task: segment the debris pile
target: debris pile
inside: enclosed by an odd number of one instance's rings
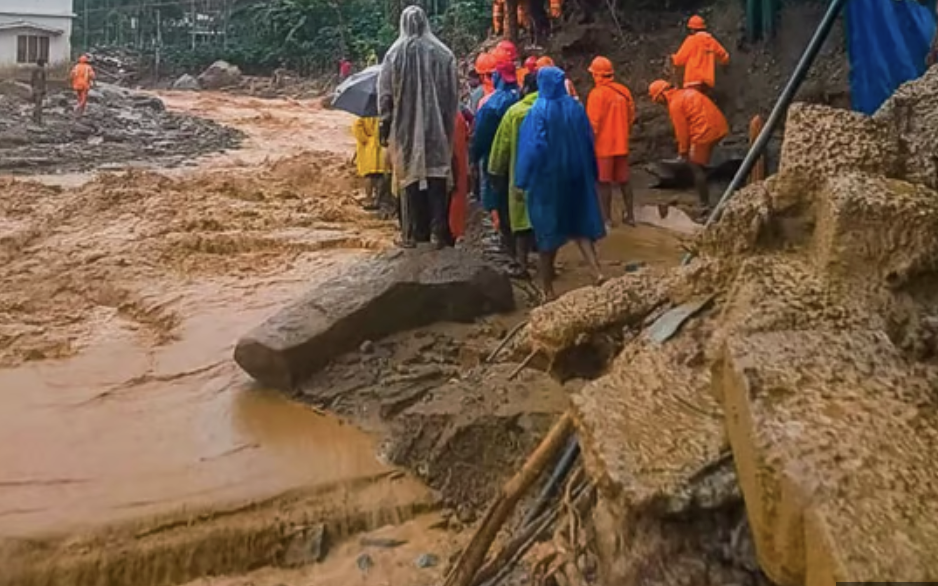
[[[28,86],[11,81],[0,88],[0,172],[27,173],[83,171],[108,165],[131,162],[142,164],[158,162],[162,166],[184,164],[195,156],[237,147],[244,137],[240,131],[222,126],[212,121],[166,111],[162,101],[151,94],[136,92],[106,83],[99,83],[89,94],[90,106],[82,118],[74,113],[75,98],[71,92],[52,93],[46,100],[42,125],[34,124]]]
[[[785,586],[870,580],[923,581],[938,574],[938,421],[935,390],[938,384],[938,167],[933,156],[938,128],[938,68],[921,78],[904,86],[872,118],[823,106],[793,105],[789,114],[779,173],[736,194],[720,220],[695,240],[696,261],[663,277],[635,274],[561,299],[534,312],[522,340],[535,349],[554,355],[605,328],[656,322],[654,327],[631,339],[606,373],[574,396],[574,417],[588,473],[599,492],[592,522],[602,584],[671,583],[774,583]],[[671,316],[662,312],[691,305],[703,311],[657,338],[651,333]],[[584,302],[594,310],[574,311]]]

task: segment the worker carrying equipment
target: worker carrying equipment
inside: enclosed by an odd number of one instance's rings
[[[729,54],[725,49],[710,33],[706,32],[706,23],[702,17],[695,15],[689,19],[687,26],[689,33],[677,53],[672,56],[673,64],[678,67],[684,67],[684,87],[700,86],[705,90],[714,88],[715,82],[715,69],[717,61],[723,65],[729,64]]]

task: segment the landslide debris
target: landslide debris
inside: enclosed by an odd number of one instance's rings
[[[52,91],[45,100],[43,125],[37,125],[32,121],[33,109],[28,85],[13,81],[0,83],[0,172],[24,174],[85,171],[105,166],[131,162],[135,164],[156,163],[163,167],[184,164],[195,156],[236,148],[244,138],[244,133],[209,120],[167,111],[159,97],[100,82],[90,93],[88,110],[80,119],[74,112],[75,102],[74,93],[66,91]]]
[[[245,172],[211,171],[176,179],[148,171],[102,174],[79,188],[67,189],[12,179],[0,181],[0,366],[13,366],[23,361],[68,356],[80,349],[96,329],[97,320],[119,317],[158,343],[172,339],[179,320],[165,301],[167,278],[180,282],[207,275],[220,279],[273,274],[310,252],[334,248],[377,249],[391,243],[391,224],[372,218],[354,199],[355,172],[343,157],[329,152],[308,152]]]
[[[602,584],[730,583],[793,586],[858,581],[926,581],[938,574],[938,249],[938,71],[933,68],[920,79],[905,85],[871,118],[822,106],[793,105],[789,113],[779,173],[736,194],[720,220],[696,238],[696,260],[664,275],[631,274],[598,288],[575,292],[532,313],[523,343],[552,356],[604,329],[653,321],[656,306],[676,307],[707,294],[715,301],[663,344],[636,335],[604,375],[574,395],[575,417],[587,469],[599,491],[593,523]]]

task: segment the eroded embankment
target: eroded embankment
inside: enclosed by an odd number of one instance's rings
[[[75,586],[125,585],[146,586],[171,586],[204,576],[240,573],[266,566],[295,566],[322,561],[330,548],[351,536],[390,524],[399,524],[436,507],[435,499],[417,482],[402,475],[386,472],[352,481],[310,489],[299,489],[285,495],[230,507],[217,506],[205,512],[177,513],[96,531],[92,536],[0,541],[1,584],[5,586],[34,586],[56,584]]]
[[[594,533],[603,583],[758,583],[767,579],[784,586],[872,580],[923,581],[938,574],[938,551],[935,393],[938,381],[938,196],[933,154],[938,123],[938,70],[932,69],[921,79],[902,87],[873,118],[817,106],[794,105],[790,111],[779,174],[739,192],[721,219],[696,240],[697,258],[689,265],[662,275],[640,274],[569,295],[534,312],[525,342],[552,354],[610,327],[636,323],[642,333],[626,346],[605,377],[588,384],[573,400],[586,466],[599,491]],[[655,340],[669,320],[676,327],[687,319],[665,311],[693,307],[698,314],[687,325]]]

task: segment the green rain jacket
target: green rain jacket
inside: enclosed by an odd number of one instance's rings
[[[522,190],[515,187],[515,167],[518,150],[518,138],[521,125],[538,96],[536,92],[527,95],[520,101],[509,108],[501,121],[493,142],[488,161],[488,172],[493,175],[502,176],[508,175],[509,181],[509,210],[511,229],[513,233],[532,229],[527,212]]]

